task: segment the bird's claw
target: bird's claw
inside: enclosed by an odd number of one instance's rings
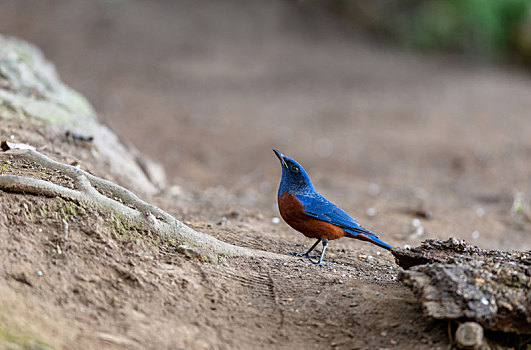
[[[312,260],[312,259],[309,254],[303,254],[295,252],[288,252],[289,255],[291,255],[299,257],[307,258],[312,264],[320,266],[326,266],[330,265],[330,262],[324,263],[323,264],[322,260],[316,261]]]
[[[318,261],[314,261],[310,258],[308,257],[309,260],[312,264],[320,266],[326,266],[330,265],[330,262],[324,263],[320,260]]]
[[[305,257],[309,258],[309,255],[305,254],[303,254],[295,252],[288,252],[289,255],[291,255],[299,257]]]

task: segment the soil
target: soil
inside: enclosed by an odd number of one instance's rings
[[[119,1],[77,2],[16,0],[0,4],[0,32],[35,42],[56,65],[62,79],[88,97],[102,117],[122,138],[165,165],[171,186],[149,200],[194,228],[233,244],[284,254],[284,259],[237,258],[214,265],[185,258],[173,243],[120,230],[109,217],[60,200],[0,192],[0,306],[0,344],[48,344],[61,349],[104,349],[399,348],[448,348],[447,323],[425,319],[415,296],[396,280],[398,268],[390,253],[364,242],[344,239],[330,243],[325,259],[333,264],[322,268],[285,253],[304,250],[313,243],[281,222],[277,223],[276,192],[281,169],[272,147],[299,161],[310,174],[318,190],[388,242],[396,246],[417,245],[424,239],[458,237],[486,249],[531,249],[531,224],[524,213],[531,190],[531,122],[531,81],[528,72],[471,60],[413,54],[372,42],[338,23],[333,17],[294,2],[180,1]],[[90,152],[61,139],[54,139],[38,128],[14,120],[0,124],[1,139],[15,134],[15,141],[45,148],[43,152],[64,162],[69,154],[100,177],[117,179],[107,168],[91,164]],[[511,210],[518,199],[522,195],[524,210]],[[28,165],[7,171],[37,172]]]

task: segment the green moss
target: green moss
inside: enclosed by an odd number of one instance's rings
[[[71,222],[73,218],[87,215],[87,211],[82,207],[72,202],[64,200],[61,198],[57,197],[51,201],[51,199],[39,200],[35,197],[33,201],[27,201],[23,202],[24,206],[20,214],[24,215],[25,220],[29,222],[41,221],[45,219],[50,219],[57,220],[63,219],[68,222]]]
[[[69,217],[66,213],[64,209],[65,208],[60,208],[59,213],[60,211],[61,216],[64,220],[68,222],[69,221]]]
[[[78,209],[79,215],[82,215],[83,216],[87,214],[86,210],[83,207],[79,206]]]
[[[129,232],[128,228],[123,221],[120,216],[115,215],[113,214],[110,219],[111,223],[111,229],[115,237],[119,239],[129,236],[128,234]]]
[[[23,50],[14,45],[8,49],[3,49],[14,53],[16,59],[0,59],[0,78],[7,81],[12,89],[6,90],[0,90],[0,98],[3,102],[0,106],[3,106],[7,101],[11,107],[10,109],[0,108],[0,114],[3,118],[28,117],[38,120],[47,124],[67,124],[81,119],[94,120],[95,116],[94,110],[87,100],[74,90],[61,83],[51,75],[44,75],[40,70],[48,68],[42,67],[43,63],[31,50]]]
[[[128,240],[133,243],[138,243],[139,238],[143,238],[142,229],[139,229],[129,224],[125,219],[118,215],[112,214],[110,219],[111,227],[112,232],[116,239],[124,240]]]
[[[172,246],[177,246],[179,244],[176,239],[172,237],[173,238],[169,238],[166,242],[167,245]]]
[[[15,49],[13,50],[17,56],[17,59],[22,62],[25,62],[26,64],[31,65],[33,64],[33,60],[31,54],[27,52],[20,49]]]
[[[72,205],[68,204],[66,207],[67,211],[69,212],[71,216],[77,216],[77,213],[75,207]]]
[[[17,332],[9,331],[0,326],[0,340],[5,343],[17,345],[22,348],[28,350],[50,350],[53,348],[45,342],[41,341],[30,335]]]

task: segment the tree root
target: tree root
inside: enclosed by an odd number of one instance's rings
[[[57,171],[73,180],[75,190],[45,180],[13,175],[0,175],[0,190],[8,192],[59,197],[65,200],[72,201],[84,207],[91,207],[103,213],[113,214],[128,226],[141,230],[149,230],[157,234],[164,239],[174,238],[181,245],[179,250],[183,253],[215,262],[219,256],[240,256],[276,258],[285,258],[277,254],[231,245],[206,234],[194,230],[185,225],[163,210],[143,201],[132,192],[110,181],[95,176],[83,170],[70,165],[55,161],[36,151],[15,149],[4,153],[26,161],[36,163],[50,170]]]

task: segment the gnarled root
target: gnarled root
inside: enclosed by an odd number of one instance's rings
[[[143,201],[130,191],[110,181],[95,176],[79,168],[53,160],[37,151],[15,149],[0,154],[13,156],[26,161],[35,163],[47,169],[59,172],[72,180],[75,188],[71,189],[45,180],[13,175],[0,175],[0,191],[57,197],[74,202],[85,207],[91,207],[101,212],[115,215],[128,225],[141,230],[149,230],[166,239],[172,238],[183,245],[181,251],[212,260],[217,260],[218,255],[227,256],[253,256],[258,257],[281,258],[276,254],[235,246],[221,241],[208,235],[194,230],[185,225],[163,210]]]

